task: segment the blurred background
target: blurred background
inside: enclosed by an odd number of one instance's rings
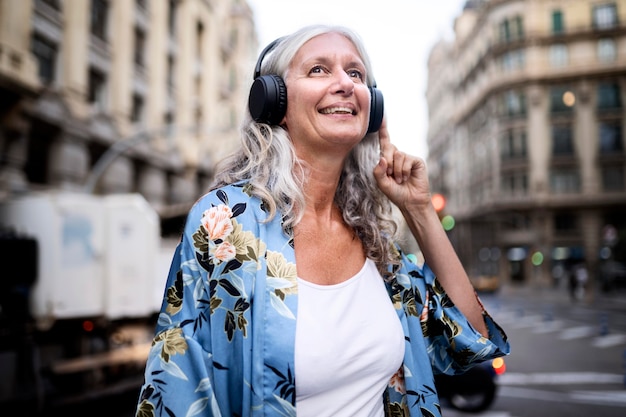
[[[2,265],[0,299],[0,405],[13,404],[21,411],[13,415],[32,415],[71,406],[80,414],[132,415],[170,260],[187,211],[212,180],[216,162],[235,147],[258,52],[275,35],[264,28],[273,27],[263,1],[227,0],[0,0],[0,253]],[[449,36],[418,35],[386,16],[423,16],[425,6],[402,0],[390,2],[376,30],[406,28],[406,36],[385,48],[396,55],[394,72],[377,74],[378,87],[404,93],[404,101],[389,99],[389,108],[426,106],[424,126],[391,129],[416,142],[428,164],[435,203],[444,226],[484,303],[510,335],[513,349],[494,404],[484,415],[513,416],[617,416],[626,414],[626,108],[626,0],[456,0],[448,24]],[[426,47],[419,69],[402,64]],[[404,245],[419,258],[419,248],[408,237]],[[407,80],[402,86],[392,88],[391,77]]]

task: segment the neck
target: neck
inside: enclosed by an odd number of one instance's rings
[[[345,148],[335,147],[328,148],[311,146],[305,146],[302,141],[294,141],[295,149],[297,157],[305,170],[305,174],[306,178],[304,186],[305,204],[306,202],[305,212],[315,213],[322,216],[328,215],[332,212],[334,205],[334,200],[339,181],[349,149]]]
[[[312,210],[317,213],[329,213],[332,209],[334,205],[334,200],[342,169],[342,167],[337,165],[325,164],[317,160],[315,164],[306,163],[307,178],[304,187],[304,191],[306,206],[306,211]]]

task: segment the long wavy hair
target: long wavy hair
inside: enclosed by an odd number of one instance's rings
[[[278,212],[282,215],[284,231],[289,234],[301,219],[305,205],[304,188],[307,178],[307,169],[297,158],[288,131],[281,126],[255,122],[247,110],[241,129],[241,146],[217,165],[215,178],[212,189],[244,180],[251,186],[251,192],[265,202],[271,220]],[[389,265],[397,265],[399,261],[393,245],[398,226],[392,214],[392,204],[377,186],[372,172],[380,157],[378,133],[369,133],[352,150],[346,158],[335,196],[335,202],[341,210],[345,223],[353,228],[365,247],[365,255],[376,263],[378,269],[383,276],[387,276]],[[290,63],[303,44],[314,37],[328,33],[339,33],[352,42],[363,60],[367,73],[366,83],[370,86],[375,85],[369,57],[358,34],[348,28],[340,26],[312,25],[303,28],[283,38],[265,58],[261,70],[261,74],[276,74],[285,79]]]

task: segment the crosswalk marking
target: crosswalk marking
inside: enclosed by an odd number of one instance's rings
[[[586,325],[584,326],[580,326],[567,329],[563,330],[559,336],[559,339],[564,340],[571,340],[583,338],[598,334],[598,329],[593,326]]]
[[[508,372],[498,377],[498,396],[536,401],[572,403],[610,407],[618,407],[626,409],[626,375],[619,366],[614,373],[590,372],[538,372],[522,373]],[[580,319],[582,313],[587,314],[586,310],[566,317],[559,317],[551,307],[521,309],[513,305],[499,305],[495,311],[490,311],[494,320],[505,328],[518,329],[528,328],[533,334],[552,334],[551,338],[564,341],[583,340],[590,348],[603,349],[626,345],[626,333],[609,328],[608,316],[601,316],[600,322],[595,325],[587,320]],[[513,417],[511,414],[497,414],[497,417]],[[458,415],[446,413],[447,417],[455,417]],[[626,350],[623,363],[626,367]],[[482,416],[491,416],[491,414],[478,414]],[[462,413],[457,416],[467,416]]]
[[[544,334],[551,333],[562,330],[566,324],[560,320],[552,320],[544,323],[540,325],[533,329],[533,333],[538,334]]]
[[[626,343],[626,335],[622,334],[610,334],[608,335],[602,336],[594,338],[592,344],[595,347],[602,348],[606,348],[620,345]]]
[[[540,323],[543,319],[543,316],[539,315],[528,315],[530,316],[525,316],[512,323],[511,327],[517,328],[519,329],[523,328],[527,328],[536,326],[539,321]]]
[[[571,340],[587,338],[591,338],[591,346],[597,348],[609,348],[621,345],[626,345],[626,334],[620,333],[612,333],[607,329],[607,334],[602,334],[600,326],[583,325],[568,327],[568,322],[544,315],[538,314],[525,315],[518,310],[511,310],[504,308],[499,308],[492,316],[501,326],[519,329],[527,328],[531,328],[534,334],[546,334],[559,332],[558,338],[561,340]]]
[[[622,384],[624,376],[620,374],[603,373],[593,372],[578,372],[538,373],[516,373],[508,372],[498,377],[498,381],[499,385],[509,386],[520,385],[526,386],[529,385],[558,385],[581,384]]]
[[[626,391],[575,391],[570,393],[570,395],[574,400],[578,400],[583,401],[586,403],[596,403],[622,405],[626,405]]]
[[[507,412],[497,411],[486,411],[478,413],[479,414],[473,413],[469,414],[451,409],[443,408],[442,415],[446,417],[461,417],[461,416],[465,417],[471,415],[477,417],[513,417],[512,413]]]
[[[534,389],[515,387],[503,387],[500,391],[499,395],[514,398],[531,399],[535,401],[571,402],[609,406],[626,406],[626,392],[622,391],[575,391],[567,392],[549,391]]]

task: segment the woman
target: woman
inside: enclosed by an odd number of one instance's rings
[[[382,97],[374,88],[369,59],[357,35],[343,27],[309,26],[269,46],[260,57],[250,98],[250,111],[244,124],[242,147],[221,165],[213,189],[199,200],[190,211],[182,237],[172,263],[156,335],[148,360],[136,415],[271,416],[440,416],[432,372],[459,373],[476,363],[509,353],[507,337],[483,310],[430,202],[427,174],[423,161],[399,151],[391,144],[385,122],[375,121]],[[400,209],[427,262],[421,267],[410,262],[394,242],[396,227],[391,210],[391,202]],[[272,111],[260,111],[259,99],[271,100]]]

